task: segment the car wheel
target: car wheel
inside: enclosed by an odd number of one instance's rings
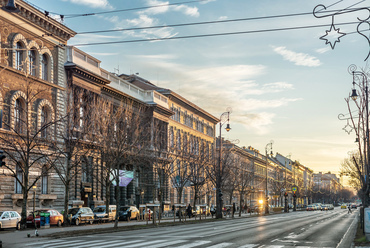
[[[21,229],[21,223],[19,221],[16,226],[16,229],[19,230]]]
[[[76,219],[75,221],[75,225],[78,226],[80,223],[79,219]]]
[[[62,224],[61,220],[58,220],[57,225],[59,227],[63,226],[62,225]]]

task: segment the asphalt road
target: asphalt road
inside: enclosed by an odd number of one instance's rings
[[[170,247],[184,248],[197,247],[221,248],[225,247],[236,248],[252,248],[256,247],[271,248],[299,247],[297,248],[318,247],[350,247],[353,237],[350,230],[354,228],[355,218],[358,214],[357,210],[351,214],[347,214],[347,210],[337,208],[330,211],[300,212],[292,212],[288,214],[280,214],[250,218],[240,218],[221,221],[166,227],[155,228],[120,232],[54,239],[33,240],[29,239],[27,243],[20,244],[12,247],[71,247],[75,248],[84,247],[99,247],[103,248],[114,247],[145,247],[149,248]]]

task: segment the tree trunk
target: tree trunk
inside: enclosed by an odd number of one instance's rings
[[[69,181],[70,183],[69,178],[66,182],[65,187],[64,204],[64,211],[63,215],[64,219],[64,223],[62,224],[66,225],[66,224],[70,225],[71,223],[70,224],[70,219],[68,217],[68,213],[69,197]]]

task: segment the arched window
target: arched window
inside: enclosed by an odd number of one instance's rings
[[[24,48],[21,42],[17,42],[16,45],[16,55],[15,59],[16,59],[15,63],[16,69],[21,70],[22,70],[23,66],[23,62],[24,56],[23,57],[24,52]]]
[[[17,100],[16,98],[14,109],[14,129],[17,133],[21,133],[23,132],[24,106],[23,102],[19,97]]]
[[[16,194],[22,194],[22,190],[23,176],[23,171],[20,165],[18,163],[16,167],[16,168],[15,191]]]
[[[44,165],[42,169],[42,177],[41,184],[42,182],[41,194],[48,194],[48,169],[46,165]]]
[[[35,50],[30,49],[28,54],[29,60],[29,66],[28,71],[29,69],[29,74],[33,76],[36,76],[36,54]]]
[[[49,75],[48,68],[49,70],[48,65],[48,57],[45,53],[44,55],[43,53],[42,58],[41,64],[42,68],[42,79],[48,81]]]
[[[48,130],[49,128],[47,127],[49,120],[49,111],[47,107],[45,106],[43,106],[41,110],[41,127],[40,125],[41,131],[41,137],[43,138],[47,138],[48,136]]]

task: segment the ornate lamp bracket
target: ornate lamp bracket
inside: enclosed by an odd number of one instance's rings
[[[368,14],[367,18],[363,19],[357,17],[358,22],[357,29],[356,28],[357,33],[364,37],[367,41],[370,47],[370,39],[362,31],[366,30],[360,30],[360,26],[363,24],[367,24],[367,28],[366,31],[370,29],[370,21],[369,23],[370,15],[370,8],[346,8],[341,10],[335,11],[328,11],[326,6],[322,4],[318,4],[313,10],[313,15],[317,18],[331,17],[332,20],[331,25],[329,30],[326,30],[326,34],[320,37],[321,40],[325,40],[326,44],[329,44],[333,50],[335,47],[336,43],[340,42],[340,38],[346,35],[346,33],[340,32],[340,28],[335,28],[335,16],[366,10]],[[365,60],[365,61],[369,58],[370,54],[370,49]]]

